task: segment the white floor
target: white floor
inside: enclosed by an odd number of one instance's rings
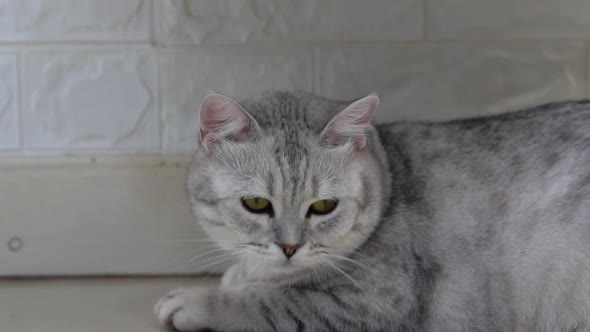
[[[152,308],[157,299],[173,288],[216,283],[216,279],[193,279],[141,278],[139,279],[88,279],[0,280],[0,313],[1,331],[14,332],[29,332],[33,331],[54,332],[105,332],[109,331],[126,332],[154,332],[161,331],[152,314]]]

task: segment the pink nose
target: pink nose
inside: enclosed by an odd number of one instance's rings
[[[288,258],[292,257],[301,246],[299,245],[280,245],[279,243],[279,245],[283,251],[286,257]]]

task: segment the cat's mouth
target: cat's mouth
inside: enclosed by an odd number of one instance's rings
[[[318,264],[318,259],[324,251],[319,250],[322,246],[308,242],[296,247],[286,251],[286,248],[275,243],[259,243],[251,242],[245,244],[248,254],[253,273],[258,273],[268,272],[281,274],[298,272],[306,269]]]
[[[293,262],[292,264],[291,260],[285,260],[279,265],[282,267],[289,268],[287,267],[291,267],[293,266]]]

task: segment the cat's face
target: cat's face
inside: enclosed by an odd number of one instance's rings
[[[209,236],[238,259],[247,260],[252,267],[273,274],[288,273],[341,259],[364,242],[377,221],[381,210],[382,190],[379,184],[379,166],[367,146],[366,131],[378,101],[375,96],[361,104],[363,112],[347,116],[345,120],[364,127],[354,128],[336,118],[320,135],[304,130],[269,128],[262,129],[238,104],[219,95],[213,95],[220,100],[205,101],[201,109],[201,121],[203,148],[199,151],[191,168],[188,185],[194,212]],[[209,136],[215,131],[232,130],[219,136]],[[233,128],[224,128],[231,120],[242,123],[232,123]],[[355,130],[362,130],[360,137]]]

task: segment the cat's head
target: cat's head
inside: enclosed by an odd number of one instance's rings
[[[379,157],[381,147],[371,121],[379,105],[379,98],[373,94],[352,102],[337,102],[302,92],[269,92],[241,103],[219,94],[209,94],[202,101],[199,112],[201,145],[191,166],[188,182],[189,193],[194,213],[209,236],[220,246],[230,251],[234,258],[247,260],[251,264],[258,264],[256,269],[272,275],[287,273],[337,261],[353,251],[367,239],[377,224],[383,207],[384,186],[388,179],[384,172],[385,162]]]

